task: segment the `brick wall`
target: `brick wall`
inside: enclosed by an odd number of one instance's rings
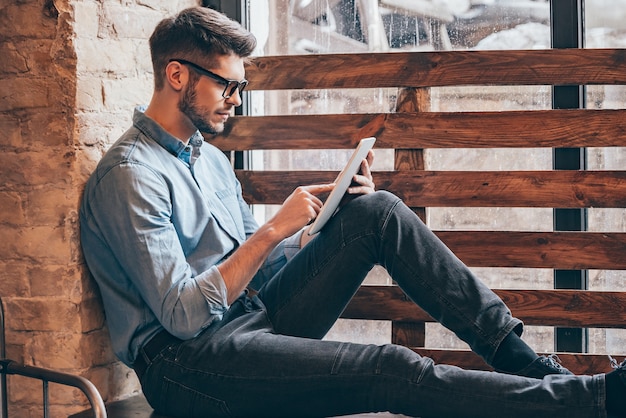
[[[0,292],[5,308],[7,357],[24,363],[81,375],[94,382],[105,399],[123,397],[139,389],[134,373],[117,361],[112,354],[97,289],[85,269],[79,247],[77,211],[83,184],[108,146],[128,127],[133,106],[148,103],[152,85],[151,69],[147,40],[155,24],[163,17],[198,2],[194,0],[103,0],[17,0],[0,3],[0,196]],[[40,381],[10,375],[9,382],[10,416],[40,417],[42,394]],[[84,408],[88,403],[79,391],[50,384],[51,416],[60,418]]]

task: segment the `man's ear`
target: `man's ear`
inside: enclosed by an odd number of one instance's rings
[[[189,76],[188,69],[183,65],[176,61],[172,61],[167,64],[165,73],[167,82],[173,90],[177,91],[181,91],[188,81]]]

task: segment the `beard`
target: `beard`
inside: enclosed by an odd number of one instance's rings
[[[178,108],[193,124],[200,132],[212,135],[216,135],[224,130],[223,124],[216,125],[210,122],[207,115],[211,112],[197,105],[197,95],[195,86],[197,82],[188,83],[178,104]]]

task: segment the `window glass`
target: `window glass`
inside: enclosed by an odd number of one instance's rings
[[[255,55],[268,55],[484,49],[534,49],[550,47],[550,2],[546,0],[256,0],[248,2],[251,29],[260,42]],[[255,91],[251,93],[251,110],[254,115],[358,113],[393,112],[397,93],[395,89],[344,90],[343,91],[307,90],[271,92]],[[547,109],[551,107],[551,88],[544,86],[505,87],[432,88],[430,111],[489,111]],[[500,208],[427,208],[427,222],[432,229],[466,229],[549,231],[553,228],[552,209]],[[489,150],[467,149],[447,149],[425,151],[425,167],[430,170],[547,170],[552,168],[552,149],[524,150],[523,154],[514,149]],[[587,47],[626,47],[626,0],[585,0],[585,42]],[[254,152],[251,159],[252,168],[282,170],[315,169],[339,170],[349,155],[349,151],[286,151]],[[548,269],[473,269],[493,288],[553,288],[553,271]],[[587,88],[587,107],[606,108],[624,108],[626,93],[621,86],[596,86]],[[626,213],[621,209],[589,210],[589,229],[596,230],[626,230]],[[588,149],[589,169],[622,169],[626,162],[623,149]],[[598,288],[606,289],[623,284],[623,272],[590,272],[590,283]],[[369,335],[352,323],[331,334],[331,338],[361,341]],[[392,151],[377,149],[374,170],[392,170],[394,165]],[[552,331],[542,327],[524,334],[541,350],[541,344],[554,339],[545,336]],[[255,215],[261,223],[275,212],[274,206],[255,206]],[[382,269],[376,269],[367,280],[372,283],[391,283]],[[374,323],[371,342],[378,342],[381,324]],[[434,341],[427,338],[427,345],[446,346],[445,339]]]
[[[585,0],[585,46],[589,48],[626,48],[626,0]],[[626,109],[626,86],[620,86],[607,85],[605,86],[588,86],[586,101],[588,108],[601,109]],[[588,225],[590,230],[599,232],[610,231],[617,231],[626,232],[626,210],[617,208],[601,209],[591,208],[588,214]],[[622,170],[626,165],[626,148],[620,147],[614,148],[588,148],[588,168],[595,170]],[[622,290],[624,272],[608,271],[597,271],[590,275],[590,286],[595,289],[608,290]]]
[[[590,48],[626,48],[626,0],[585,0],[585,47]],[[587,108],[604,109],[626,109],[626,86],[588,86],[586,100]],[[626,232],[626,210],[621,208],[610,208],[606,209],[592,208],[588,210],[588,229],[592,231],[603,232],[603,231]],[[588,162],[588,168],[594,170],[623,170],[626,165],[626,148],[620,147],[614,148],[591,148],[587,150]],[[590,352],[621,352],[626,340],[626,330],[616,329],[590,331]],[[625,271],[610,271],[594,270],[589,272],[589,288],[595,290],[611,290],[622,291],[624,287]]]

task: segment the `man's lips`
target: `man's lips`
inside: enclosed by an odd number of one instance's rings
[[[225,121],[230,117],[230,112],[217,112],[217,115],[222,119]]]
[[[216,113],[219,117],[225,121],[232,115],[232,113],[231,109],[226,110],[218,111]]]

